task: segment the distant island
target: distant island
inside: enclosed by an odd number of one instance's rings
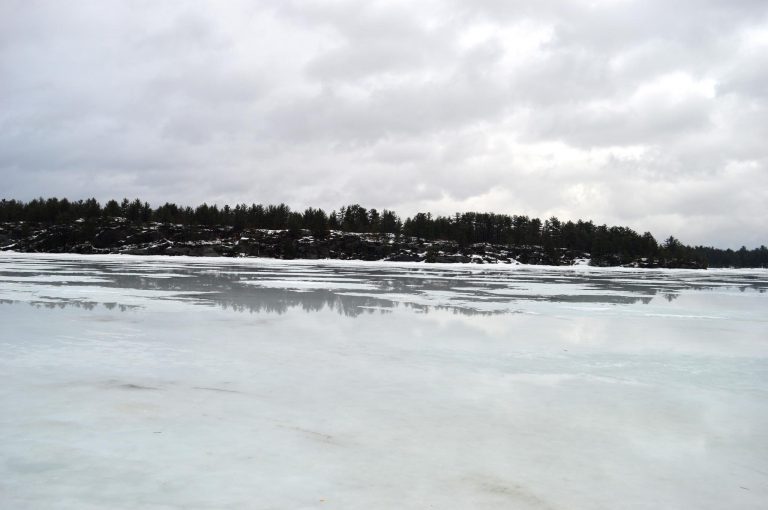
[[[750,250],[744,247],[738,250],[686,245],[672,236],[659,244],[650,232],[640,234],[628,227],[596,225],[591,221],[561,221],[555,217],[544,220],[521,215],[470,212],[444,216],[422,213],[403,219],[393,211],[372,209],[353,204],[328,213],[318,208],[308,208],[300,213],[283,204],[275,205],[239,204],[233,207],[203,204],[194,208],[167,203],[156,208],[141,200],[111,200],[102,206],[96,199],[78,200],[39,198],[27,202],[10,199],[0,200],[0,250],[55,253],[106,253],[208,256],[245,256],[277,258],[379,260],[451,263],[457,262],[562,265],[587,264],[600,267],[615,266],[655,268],[768,267],[768,248],[764,246]]]

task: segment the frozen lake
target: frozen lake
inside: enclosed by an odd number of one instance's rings
[[[768,271],[658,271],[576,268],[453,266],[346,262],[0,254],[0,509],[567,509],[766,509],[768,496]]]

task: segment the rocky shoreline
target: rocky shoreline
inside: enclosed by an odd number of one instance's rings
[[[261,257],[287,259],[307,259],[378,260],[447,263],[566,265],[620,266],[650,268],[682,268],[705,269],[700,263],[692,260],[653,258],[636,259],[616,254],[591,255],[587,253],[555,247],[499,245],[486,243],[462,245],[452,241],[427,240],[390,234],[358,233],[335,231],[315,233],[305,230],[236,229],[228,226],[211,227],[156,223],[132,224],[118,217],[92,222],[80,220],[65,224],[37,224],[18,222],[0,224],[0,251],[95,254],[174,255],[212,257]]]

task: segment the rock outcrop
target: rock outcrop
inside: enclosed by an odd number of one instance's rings
[[[263,257],[287,259],[312,259],[381,260],[438,263],[490,263],[556,265],[589,264],[599,266],[702,268],[699,264],[688,260],[633,259],[617,254],[598,256],[560,248],[546,248],[539,246],[518,246],[481,243],[462,245],[452,241],[427,240],[390,234],[355,233],[336,231],[314,233],[304,230],[237,229],[225,226],[210,227],[155,223],[131,224],[119,217],[94,222],[78,221],[67,224],[33,224],[22,222],[0,224],[0,250],[28,252],[97,254],[178,255],[213,257]]]

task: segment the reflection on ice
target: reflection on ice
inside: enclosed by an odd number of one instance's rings
[[[6,254],[0,260],[0,298],[8,302],[52,303],[58,306],[71,302],[76,306],[115,302],[126,307],[151,306],[150,300],[183,300],[242,311],[283,313],[290,308],[317,311],[327,308],[352,316],[371,310],[384,310],[401,305],[422,309],[449,309],[462,314],[506,313],[532,309],[531,303],[538,301],[580,304],[609,304],[618,305],[671,303],[682,294],[690,295],[700,291],[719,292],[766,292],[768,279],[745,271],[662,271],[574,268],[433,266],[418,264],[349,263],[296,261],[183,259],[160,257],[59,257],[56,264],[51,264],[50,257]]]

